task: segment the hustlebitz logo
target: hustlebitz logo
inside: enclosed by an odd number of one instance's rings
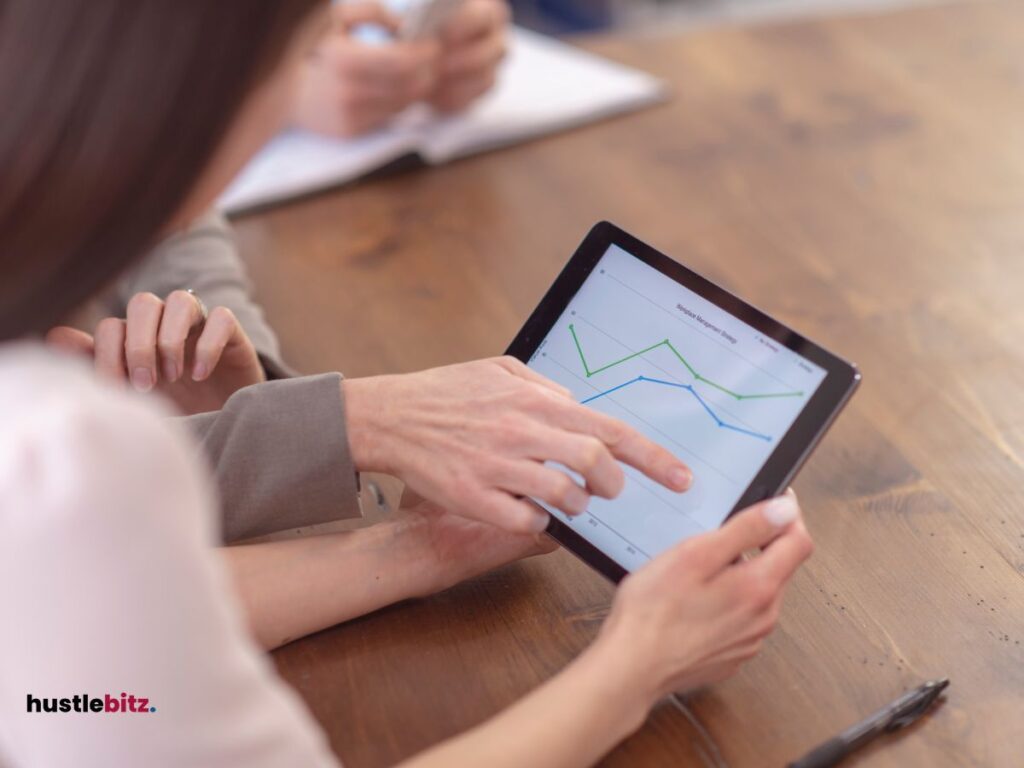
[[[72,713],[119,714],[150,714],[156,712],[156,707],[151,705],[150,699],[122,692],[119,696],[107,693],[100,697],[81,694],[63,698],[49,697],[37,697],[31,694],[27,694],[27,713]]]

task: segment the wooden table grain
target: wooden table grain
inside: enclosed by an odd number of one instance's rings
[[[500,353],[591,224],[609,218],[862,365],[865,385],[796,483],[818,551],[793,584],[778,630],[760,656],[732,680],[692,696],[687,713],[661,706],[642,730],[606,758],[608,766],[778,766],[925,678],[952,677],[948,701],[923,724],[867,750],[851,764],[878,766],[1014,766],[1024,764],[1024,187],[1024,4],[980,2],[877,15],[586,42],[591,49],[669,79],[674,97],[667,106],[435,169],[397,174],[242,219],[238,226],[261,296],[293,362],[308,371],[339,369],[351,375],[404,371]],[[274,655],[283,676],[299,690],[349,767],[382,767],[483,720],[556,672],[593,638],[613,594],[608,584],[563,552],[489,574],[430,599],[401,605],[290,645]]]

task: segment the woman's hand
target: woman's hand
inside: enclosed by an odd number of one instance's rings
[[[542,768],[593,765],[617,743],[639,728],[653,705],[665,694],[710,683],[727,677],[756,652],[776,620],[784,588],[794,571],[810,554],[813,546],[800,520],[795,497],[790,494],[746,510],[718,530],[682,543],[623,580],[598,640],[566,669],[496,717],[401,764],[405,768],[445,768],[452,765],[535,766]],[[764,550],[758,557],[745,561],[740,555],[758,546]]]
[[[106,318],[98,324],[93,335],[68,327],[56,327],[47,334],[47,341],[53,345],[91,357],[98,373],[109,380],[131,384],[138,392],[160,391],[172,399],[183,413],[190,414],[220,409],[229,397],[239,389],[265,380],[265,374],[255,349],[231,311],[223,307],[214,308],[207,318],[198,299],[186,291],[174,291],[163,301],[151,293],[137,293],[127,305],[127,318]]]
[[[295,124],[304,129],[333,136],[352,137],[377,129],[414,103],[429,97],[435,91],[439,51],[438,41],[396,41],[378,45],[363,42],[353,35],[353,29],[362,24],[376,24],[396,34],[401,21],[382,6],[372,3],[336,3],[331,10],[335,26],[303,66],[292,115]]]
[[[573,515],[585,511],[592,494],[611,499],[621,491],[625,480],[619,461],[629,464],[670,489],[684,491],[693,479],[688,466],[626,424],[575,402],[568,391],[509,356],[444,367],[413,374],[343,381],[349,441],[355,465],[361,470],[391,473],[403,479],[416,493],[461,516],[481,520],[514,532],[539,532],[546,527],[549,515],[520,497],[531,496]],[[582,486],[566,472],[545,462],[554,462],[582,476]]]
[[[624,669],[626,683],[640,696],[647,709],[666,694],[714,683],[734,674],[742,664],[757,654],[778,618],[784,590],[795,571],[810,555],[814,547],[803,525],[795,495],[791,492],[749,508],[715,531],[687,540],[660,556],[622,582],[609,617],[594,648]],[[760,547],[761,554],[745,560],[742,554]]]
[[[507,51],[507,31],[511,15],[506,0],[466,0],[441,31],[441,55],[436,85],[429,99],[434,107],[443,112],[455,112],[463,110],[490,90],[495,84],[498,68]]]

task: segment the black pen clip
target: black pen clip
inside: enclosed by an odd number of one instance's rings
[[[929,689],[925,695],[907,708],[897,712],[884,729],[888,733],[907,727],[915,722],[924,715],[949,684],[948,678],[926,684]]]

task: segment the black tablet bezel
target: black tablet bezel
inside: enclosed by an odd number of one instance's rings
[[[826,370],[826,377],[742,495],[727,517],[752,504],[782,492],[790,483],[858,386],[861,376],[856,366],[838,357],[729,292],[605,220],[594,226],[505,352],[527,364],[610,246],[615,245],[782,345]],[[629,572],[565,523],[551,516],[547,532],[586,563],[616,583]]]

